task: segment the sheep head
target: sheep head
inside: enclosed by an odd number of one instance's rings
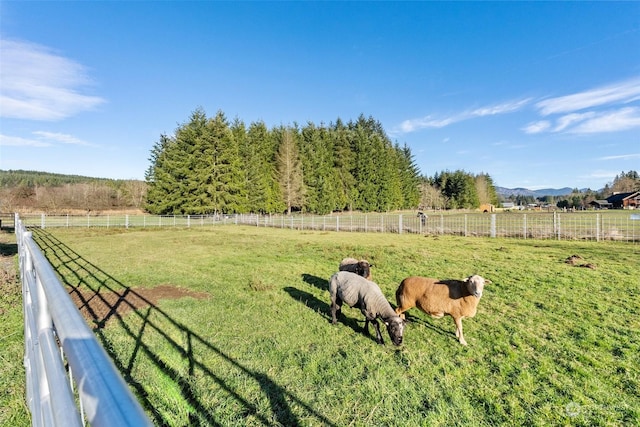
[[[481,298],[485,284],[491,283],[491,281],[484,278],[478,275],[472,275],[465,279],[464,281],[470,294],[474,296],[479,299]]]
[[[394,345],[398,346],[402,344],[403,338],[404,325],[405,323],[403,319],[398,316],[394,316],[384,322],[387,328],[390,338]]]
[[[370,277],[370,267],[372,266],[368,261],[362,260],[356,264],[355,270],[356,274],[357,274],[365,278]]]

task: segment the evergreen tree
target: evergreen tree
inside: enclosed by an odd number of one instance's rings
[[[336,210],[353,210],[355,205],[356,181],[354,176],[355,172],[357,159],[355,153],[355,138],[353,138],[351,129],[338,118],[335,124],[331,129],[330,133],[333,144],[333,159],[334,163],[333,167],[336,184]]]
[[[294,129],[282,127],[279,131],[280,137],[280,142],[276,158],[276,162],[278,174],[278,179],[285,204],[287,213],[291,214],[293,208],[301,208],[304,204],[304,195],[305,191],[304,187],[302,163],[300,159],[299,149],[296,141]]]
[[[203,209],[202,213],[211,212],[234,213],[246,211],[245,185],[246,181],[239,150],[228,122],[223,112],[219,110],[215,117],[207,121],[207,139],[205,143],[206,150],[202,152],[203,156],[200,163],[202,167],[200,183],[204,184],[207,192],[201,195]]]
[[[231,131],[223,113],[219,112],[214,119],[208,119],[202,109],[198,109],[192,113],[189,121],[178,128],[174,138],[162,137],[152,150],[151,157],[152,164],[146,174],[149,190],[147,198],[147,208],[150,212],[158,214],[202,214],[218,212],[238,212],[243,210],[243,178],[239,154]]]
[[[392,147],[388,138],[384,135],[378,135],[386,153],[385,157],[376,156],[378,173],[377,178],[379,185],[378,211],[389,211],[402,208],[404,203],[402,176],[402,170],[400,153]]]
[[[416,164],[413,156],[409,147],[405,144],[402,148],[396,145],[396,151],[399,157],[399,171],[401,179],[401,189],[403,198],[401,208],[407,209],[416,208],[420,203],[421,192],[420,191],[421,182],[420,171]]]
[[[178,127],[173,138],[162,136],[160,141],[153,147],[151,160],[154,162],[146,173],[149,186],[149,192],[147,198],[147,208],[150,212],[158,214],[176,214],[193,213],[185,210],[185,206],[195,205],[193,198],[197,196],[198,190],[196,183],[192,176],[192,171],[197,169],[195,165],[197,140],[203,136],[206,120],[206,115],[202,109],[197,109],[192,114],[188,122]]]
[[[332,142],[327,129],[323,127],[318,127],[309,122],[302,130],[302,140],[301,149],[304,179],[306,192],[305,197],[305,210],[321,214],[331,213],[337,206],[338,202],[336,192],[337,184],[334,173],[333,164]]]
[[[356,123],[350,124],[353,131],[356,161],[356,165],[354,171],[354,176],[356,183],[354,198],[354,208],[365,212],[372,211],[379,211],[380,207],[378,203],[379,185],[377,177],[379,172],[376,168],[376,159],[375,152],[384,153],[376,150],[379,146],[373,136],[373,130],[370,123],[361,115]]]
[[[455,209],[463,209],[478,208],[480,204],[475,185],[475,180],[471,175],[461,170],[458,170],[452,173],[446,173],[442,190],[443,195],[448,199],[449,207]]]
[[[152,214],[160,214],[166,211],[167,207],[165,204],[169,192],[167,187],[171,185],[173,178],[168,169],[168,157],[174,140],[162,134],[159,141],[155,143],[152,149],[150,160],[151,164],[145,174],[145,179],[147,183],[147,191],[145,209]]]
[[[241,145],[246,179],[246,203],[249,211],[259,213],[282,212],[284,208],[276,173],[275,164],[275,150],[274,138],[267,128],[264,122],[257,122],[251,124]]]

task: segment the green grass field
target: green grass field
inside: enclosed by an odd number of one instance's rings
[[[34,229],[34,236],[67,286],[102,295],[115,290],[123,295],[121,305],[137,290],[165,284],[207,294],[206,298],[169,299],[124,315],[112,314],[93,323],[94,330],[156,425],[285,426],[429,426],[558,425],[609,426],[640,425],[640,246],[628,243],[521,240],[285,230],[235,226],[220,226],[195,229]],[[385,332],[384,347],[362,333],[364,320],[358,309],[343,308],[345,319],[331,326],[326,282],[344,256],[364,257],[373,263],[372,275],[394,307],[395,288],[409,274],[458,279],[477,272],[494,283],[486,287],[476,318],[463,320],[468,347],[457,344],[452,318],[433,319],[415,309],[409,310],[404,345],[394,348]],[[595,269],[564,263],[572,255],[578,255]]]

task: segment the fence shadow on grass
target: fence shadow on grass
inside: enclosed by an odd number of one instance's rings
[[[242,407],[242,415],[255,417],[259,423],[266,425],[300,425],[301,421],[291,408],[292,402],[306,412],[306,417],[315,419],[318,423],[330,426],[334,425],[330,420],[281,386],[268,375],[245,366],[171,316],[145,297],[87,260],[50,234],[46,230],[33,229],[33,236],[47,258],[62,278],[62,282],[71,290],[70,294],[76,293],[95,326],[94,332],[126,381],[130,385],[156,425],[177,425],[175,421],[162,412],[147,391],[144,379],[136,376],[134,368],[139,358],[145,357],[171,380],[190,409],[188,426],[222,426],[213,409],[205,404],[193,385],[196,373],[212,381]],[[235,370],[257,383],[270,404],[272,414],[262,414],[257,404],[251,401],[208,366],[193,351],[195,346],[204,347],[205,351],[217,356],[226,367],[223,371]],[[118,324],[109,326],[121,329],[121,335],[132,341],[132,352],[128,355],[119,355],[113,350],[113,345],[103,328],[108,319],[117,320]],[[174,351],[179,353],[186,366],[176,366],[175,358],[165,358],[166,349],[162,352],[145,343],[143,338],[147,334],[157,334]],[[128,316],[137,316],[136,322],[130,322],[120,313],[119,306],[129,306],[132,310]],[[110,308],[106,314],[97,312],[91,302],[96,299]],[[167,330],[167,326],[180,332],[183,343],[178,342]],[[110,294],[118,295],[117,300],[105,297]],[[139,308],[140,299],[146,303],[144,308]]]

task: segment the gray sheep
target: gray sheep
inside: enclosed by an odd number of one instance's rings
[[[358,260],[354,258],[344,258],[341,262],[339,266],[339,271],[348,271],[359,275],[371,281],[372,279],[370,268],[373,266],[366,260]]]
[[[331,303],[332,325],[337,323],[337,314],[341,312],[343,302],[352,307],[359,308],[365,317],[365,331],[369,334],[369,321],[374,324],[376,331],[376,339],[379,344],[384,344],[377,319],[379,316],[386,325],[390,338],[395,345],[401,345],[403,338],[404,322],[391,306],[376,283],[370,281],[352,272],[340,271],[332,276],[329,283],[329,288]]]

